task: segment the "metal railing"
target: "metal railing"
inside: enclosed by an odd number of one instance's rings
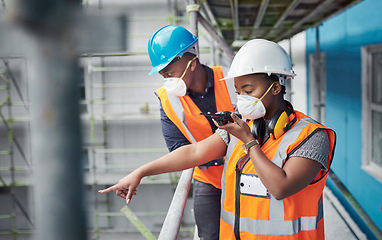
[[[189,191],[191,185],[194,168],[192,168],[183,171],[178,182],[178,184],[174,194],[164,222],[158,237],[158,240],[176,240],[178,237],[185,208],[187,201]],[[137,229],[141,234],[144,237],[148,240],[156,240],[155,236],[151,232],[126,205],[120,210],[123,214]],[[194,239],[198,239],[197,237],[197,231],[195,227]]]
[[[159,235],[158,240],[162,240],[177,239],[178,234],[179,232],[180,226],[184,211],[187,200],[188,193],[190,188],[194,169],[188,169],[183,171],[180,178],[176,189],[170,206],[166,217]]]

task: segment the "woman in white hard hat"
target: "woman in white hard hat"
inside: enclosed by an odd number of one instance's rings
[[[137,169],[113,186],[100,191],[102,193],[114,191],[129,202],[143,177],[168,172],[179,171],[199,165],[210,160],[225,156],[225,163],[222,181],[222,203],[220,227],[220,239],[324,239],[324,229],[322,195],[330,165],[333,157],[336,137],[334,131],[316,122],[302,113],[294,110],[291,104],[283,99],[285,80],[293,78],[294,74],[289,56],[278,44],[262,39],[256,39],[248,42],[239,50],[233,61],[227,78],[234,78],[238,99],[238,110],[246,120],[242,120],[235,114],[230,114],[234,122],[219,127],[215,134],[200,142],[183,147]]]

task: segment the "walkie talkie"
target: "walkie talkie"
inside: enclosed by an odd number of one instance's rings
[[[234,121],[231,116],[231,114],[234,112],[228,111],[224,111],[220,112],[217,112],[213,114],[214,113],[206,112],[201,112],[200,114],[205,116],[212,117],[220,126],[224,125],[228,123],[233,123]],[[236,115],[240,118],[242,118],[241,114],[235,112]]]

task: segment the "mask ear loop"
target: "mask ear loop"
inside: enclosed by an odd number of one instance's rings
[[[252,102],[252,106],[253,106],[263,99],[271,89],[275,83],[275,82],[271,84],[271,85],[263,95],[260,99],[256,100],[253,104]]]
[[[176,84],[184,77],[188,69],[191,64],[197,57],[196,55],[194,58],[189,61],[187,65],[185,70],[181,76],[176,82]]]

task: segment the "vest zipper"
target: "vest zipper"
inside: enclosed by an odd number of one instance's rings
[[[234,229],[235,240],[240,240],[240,194],[241,196],[240,187],[240,180],[243,168],[250,158],[247,154],[240,158],[236,165],[235,172],[236,170],[236,177],[235,196],[235,212]]]
[[[240,178],[242,171],[242,169],[236,168],[236,177],[235,196],[235,214],[234,229],[235,240],[240,240]]]

